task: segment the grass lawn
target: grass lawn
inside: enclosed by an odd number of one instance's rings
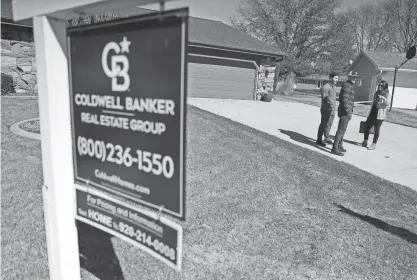
[[[193,107],[189,107],[187,138],[187,220],[184,224],[183,273],[177,273],[152,257],[128,244],[83,224],[79,223],[79,238],[83,279],[297,279],[417,279],[417,193],[405,187],[383,180],[349,165],[330,158]],[[11,134],[7,127],[20,120],[36,117],[36,100],[22,100],[2,99],[2,269],[3,279],[47,279],[47,263],[45,233],[42,217],[40,143]]]
[[[274,99],[279,101],[288,102],[293,102],[302,103],[319,107],[321,106],[321,100],[319,91],[309,90],[298,90],[300,91],[295,91],[292,95],[288,96],[277,94],[274,95]],[[417,110],[412,110],[400,109],[392,108],[392,111],[387,113],[387,121],[393,123],[399,124],[411,127],[417,128]],[[354,110],[354,114],[362,116],[367,117],[370,109],[370,105],[360,104],[355,104]]]

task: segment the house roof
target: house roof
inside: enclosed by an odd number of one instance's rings
[[[285,56],[285,53],[276,47],[265,43],[233,27],[219,21],[205,19],[193,17],[189,17],[189,44],[194,44],[198,46],[207,46],[230,50],[238,50],[260,55],[277,57],[278,56]],[[120,18],[139,15],[156,12],[153,10],[136,7],[132,7],[128,9],[116,10],[112,13],[117,14]],[[1,5],[2,11],[2,18],[11,19],[13,18],[11,0],[3,0]],[[32,22],[31,20],[27,23],[32,26]]]
[[[251,53],[262,55],[275,56],[285,56],[285,53],[276,47],[265,43],[256,39],[253,37],[231,26],[225,24],[219,21],[193,17],[189,17],[189,44],[194,44],[200,46],[207,46],[216,47],[224,49],[245,51]],[[132,8],[115,11],[113,13],[118,15],[121,17],[125,17],[145,14],[155,12],[155,10],[146,9],[137,7],[130,7]]]
[[[368,51],[364,51],[363,54],[364,54],[375,64],[378,69],[385,68],[394,68],[398,65],[400,65],[406,58],[406,54],[401,52],[386,52]],[[411,70],[417,70],[417,58],[413,58],[401,67],[401,69],[406,70],[404,69]]]
[[[1,22],[12,24],[14,23],[17,25],[20,25],[33,26],[32,21],[32,19],[23,20],[15,23],[14,20],[13,19],[12,0],[1,0]]]
[[[285,53],[274,46],[262,42],[244,32],[237,29],[222,22],[198,18],[190,17],[189,26],[189,42],[192,43],[217,47],[224,47],[232,49],[235,49],[262,54],[266,54],[274,56],[285,56]]]

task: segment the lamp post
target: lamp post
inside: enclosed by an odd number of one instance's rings
[[[396,78],[396,75],[399,68],[411,59],[416,55],[416,46],[411,46],[407,51],[406,56],[406,60],[400,64],[401,65],[395,67],[394,76],[393,86],[392,91],[391,99],[390,110],[391,112],[392,109],[394,94]]]

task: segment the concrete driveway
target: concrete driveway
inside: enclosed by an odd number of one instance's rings
[[[188,104],[224,117],[298,145],[321,153],[340,161],[346,162],[387,180],[409,187],[417,192],[417,129],[412,128],[386,122],[382,124],[380,137],[376,150],[370,151],[360,145],[363,140],[363,134],[359,134],[359,126],[364,117],[354,115],[349,124],[345,137],[345,147],[347,151],[344,157],[339,157],[330,153],[331,145],[326,148],[322,148],[315,145],[317,131],[320,121],[320,109],[314,106],[297,103],[280,102],[274,100],[270,103],[245,100],[213,99],[199,98],[188,98]],[[336,116],[330,135],[335,135],[339,119]],[[372,142],[372,134],[368,142]]]

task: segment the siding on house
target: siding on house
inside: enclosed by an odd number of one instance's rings
[[[188,58],[188,95],[191,97],[218,98],[237,99],[243,99],[250,100],[254,99],[255,90],[256,66],[250,61],[246,62],[233,60],[226,58],[221,58],[217,59],[211,58],[201,57],[190,54]]]
[[[360,54],[352,68],[353,70],[358,72],[359,78],[355,87],[355,101],[367,101],[371,100],[376,88],[376,75],[379,73],[376,66],[364,55]]]
[[[394,93],[394,97],[392,106],[396,108],[400,108],[407,109],[416,110],[417,108],[417,89],[415,88],[409,88],[397,87],[396,85]],[[389,86],[389,91],[391,95],[392,93],[392,86]]]
[[[395,88],[394,94],[393,107],[397,108],[412,109],[417,109],[417,72],[397,72]],[[394,75],[394,71],[383,72],[382,79],[389,83],[389,88],[390,94],[392,94]]]
[[[396,87],[417,89],[417,72],[405,72],[399,71],[401,72],[397,72],[396,79]],[[391,87],[393,85],[394,75],[394,71],[384,71],[382,78],[384,80],[388,82]]]
[[[259,56],[251,54],[215,49],[190,46],[188,60],[188,92],[191,97],[219,98],[238,99],[255,99],[254,95],[256,88],[255,83],[258,63],[262,60]]]
[[[1,18],[3,22],[3,19],[13,20],[12,4],[12,0],[1,0]]]

